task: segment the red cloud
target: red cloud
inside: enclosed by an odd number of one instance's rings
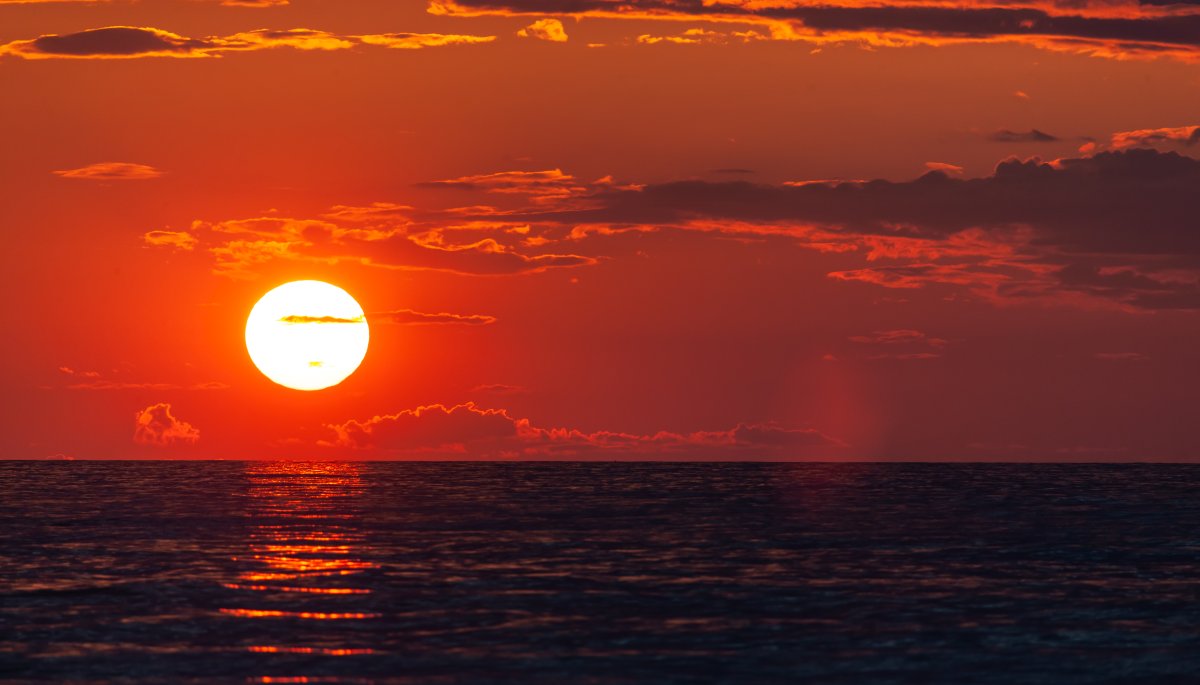
[[[863,251],[870,266],[832,271],[830,278],[871,283],[891,288],[919,288],[935,284],[968,288],[974,295],[997,301],[1037,301],[1142,309],[1200,309],[1200,244],[1192,220],[1196,184],[1200,181],[1200,160],[1150,149],[1133,149],[1051,161],[1010,159],[1000,163],[990,177],[957,179],[935,170],[909,182],[820,183],[772,185],[744,182],[681,181],[636,187],[600,189],[561,208],[506,212],[502,219],[513,224],[570,226],[569,237],[674,229],[721,232],[727,235],[773,234],[794,237],[799,245],[825,251]]]
[[[587,194],[591,190],[589,186],[576,180],[573,176],[564,173],[559,169],[537,171],[509,171],[467,176],[452,179],[433,181],[421,184],[426,187],[481,191],[491,193],[517,194],[531,196],[536,200],[549,201]]]
[[[516,34],[522,37],[533,38],[553,42],[565,42],[569,40],[561,21],[554,19],[540,19],[521,29]]]
[[[943,162],[932,161],[928,162],[925,162],[924,166],[931,171],[938,171],[950,174],[962,174],[965,169],[961,166]]]
[[[994,302],[1037,302],[1132,309],[1200,309],[1200,242],[1190,220],[1200,161],[1171,152],[1132,148],[1052,161],[1010,159],[1000,163],[989,177],[957,179],[935,170],[909,182],[873,181],[766,184],[741,181],[690,180],[644,185],[619,185],[606,178],[586,184],[559,170],[486,174],[433,182],[433,186],[509,196],[525,205],[503,210],[479,205],[447,210],[422,210],[393,202],[361,207],[336,206],[321,219],[260,218],[194,223],[190,232],[216,259],[215,272],[231,276],[249,275],[268,262],[350,263],[382,269],[431,270],[474,275],[511,275],[596,264],[601,259],[634,254],[633,245],[653,234],[748,241],[774,240],[824,252],[859,252],[867,264],[847,264],[828,274],[830,278],[896,288],[953,287]]]
[[[163,175],[161,171],[151,166],[142,164],[121,162],[101,162],[74,169],[56,170],[51,172],[63,178],[103,181],[136,180],[144,180],[157,178]]]
[[[475,386],[470,390],[474,392],[501,395],[511,395],[524,393],[526,390],[523,386],[499,383],[490,383]]]
[[[350,420],[342,424],[328,426],[337,434],[337,444],[357,448],[372,447],[392,451],[410,451],[433,450],[464,451],[467,443],[515,438],[518,432],[516,422],[503,410],[479,409],[472,402],[448,408],[441,404],[419,407],[390,415],[376,416],[365,421]]]
[[[184,231],[152,230],[143,234],[143,241],[150,246],[164,246],[189,251],[193,250],[198,242],[197,238],[189,233]]]
[[[1146,361],[1149,357],[1141,352],[1099,352],[1092,355],[1095,359],[1107,361]]]
[[[876,331],[868,335],[851,336],[850,341],[866,344],[907,344],[922,343],[937,347],[944,347],[948,342],[943,339],[930,337],[920,331],[911,329],[895,329],[893,330]]]
[[[367,318],[373,322],[390,323],[402,325],[421,325],[452,324],[478,326],[491,324],[496,322],[497,318],[489,315],[471,314],[459,314],[443,312],[435,313],[428,313],[420,312],[409,309],[370,313]]]
[[[201,382],[183,385],[174,383],[137,381],[107,378],[99,372],[76,370],[66,366],[60,366],[58,370],[73,380],[64,387],[70,390],[87,390],[102,391],[125,390],[222,390],[230,388],[227,384],[215,381]]]
[[[701,21],[739,24],[763,29],[749,32],[762,39],[816,43],[856,43],[874,47],[1003,42],[1027,44],[1041,48],[1116,58],[1170,56],[1193,61],[1200,58],[1200,44],[1196,31],[1200,17],[1192,3],[1140,2],[1133,0],[1083,0],[1069,3],[1046,0],[1017,0],[1000,4],[958,0],[924,0],[864,4],[856,0],[760,2],[756,0],[729,0],[725,2],[690,2],[678,0],[580,0],[569,4],[547,0],[432,0],[430,13],[463,16],[498,15],[503,16],[548,15],[653,21]],[[698,42],[711,39],[700,29],[697,35],[666,38],[670,42]]]
[[[888,359],[915,360],[940,358],[948,341],[941,338],[931,337],[920,331],[911,329],[879,330],[867,335],[850,336],[849,340],[855,343],[874,346],[883,346],[900,349],[900,351],[891,350],[870,355],[869,359]]]
[[[1141,129],[1114,133],[1111,138],[1111,144],[1114,149],[1121,149],[1140,146],[1150,146],[1168,144],[1183,147],[1188,147],[1200,142],[1200,126],[1195,125],[1182,127]]]
[[[364,45],[396,49],[416,49],[461,44],[485,43],[494,40],[496,36],[420,33],[396,33],[357,35],[341,35],[313,29],[261,29],[224,36],[192,38],[154,27],[111,26],[65,34],[46,34],[33,39],[19,40],[0,45],[0,55],[12,55],[27,59],[73,58],[78,59],[121,59],[151,57],[193,58],[219,56],[224,53],[279,48],[327,51],[349,49]]]
[[[636,42],[640,44],[651,45],[663,43],[678,45],[723,44],[734,42],[748,42],[758,40],[770,40],[769,36],[752,30],[739,32],[725,32],[699,28],[690,28],[677,35],[662,35],[642,34],[637,36]]]
[[[170,403],[159,403],[150,406],[136,413],[133,440],[139,444],[163,447],[179,443],[195,444],[198,440],[200,435],[198,428],[173,416]]]
[[[650,436],[604,431],[589,433],[567,428],[543,428],[535,426],[527,419],[513,417],[504,409],[486,409],[470,402],[450,407],[437,404],[370,418],[364,421],[353,420],[327,426],[335,437],[324,445],[391,454],[443,454],[474,458],[497,457],[537,458],[542,457],[624,457],[632,456],[696,458],[744,457],[783,458],[806,456],[816,451],[824,453],[842,444],[813,429],[791,428],[772,423],[740,424],[726,431],[705,431],[683,434],[663,431]]]
[[[994,142],[1019,143],[1042,143],[1057,142],[1061,139],[1056,136],[1034,129],[1024,132],[1001,129],[988,136],[987,139]]]
[[[208,252],[215,258],[214,273],[232,277],[251,277],[258,266],[275,261],[326,263],[350,262],[369,267],[400,270],[434,270],[470,275],[506,275],[535,273],[554,268],[566,268],[594,264],[596,260],[582,255],[528,250],[533,245],[518,231],[507,244],[491,236],[461,241],[456,239],[469,232],[441,227],[415,232],[407,219],[391,223],[381,218],[378,227],[363,228],[363,214],[350,207],[340,206],[327,215],[331,220],[266,217],[209,222],[195,221],[188,235],[207,245]],[[186,239],[152,231],[143,237],[148,245],[179,247],[176,241]],[[337,221],[349,223],[348,228]]]

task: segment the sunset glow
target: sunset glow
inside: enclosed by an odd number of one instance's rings
[[[1135,0],[624,1],[444,0],[138,0],[0,0],[0,73],[23,104],[0,111],[9,144],[0,163],[0,221],[11,241],[0,275],[6,292],[22,293],[1,365],[19,400],[1,418],[0,455],[24,458],[443,460],[1190,460],[1200,453],[1200,436],[1185,429],[1200,396],[1200,252],[1192,215],[1200,167],[1200,4]]]

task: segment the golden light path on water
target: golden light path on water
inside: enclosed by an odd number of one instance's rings
[[[329,621],[346,622],[370,621],[382,615],[365,602],[373,591],[362,585],[361,574],[379,567],[369,559],[361,528],[357,525],[357,503],[365,486],[360,473],[363,465],[345,463],[248,462],[247,517],[251,527],[245,553],[232,558],[240,569],[235,578],[221,584],[238,602],[217,608],[219,615],[253,622],[250,632],[270,637],[241,646],[248,653],[263,655],[263,670],[273,669],[272,659],[298,655],[332,659],[376,654],[375,648],[360,644],[327,644],[331,630],[294,630],[295,622],[317,626]],[[255,677],[256,682],[275,683],[354,682],[344,678],[311,674],[284,673]],[[289,621],[285,626],[272,626],[272,622]]]

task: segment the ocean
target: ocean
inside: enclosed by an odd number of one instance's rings
[[[1006,683],[1200,683],[1200,465],[981,464],[80,462],[0,462],[0,681],[92,683]]]

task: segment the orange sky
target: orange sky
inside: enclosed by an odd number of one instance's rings
[[[1145,2],[754,2],[474,0],[461,2],[137,0],[0,2],[0,78],[3,84],[0,226],[9,242],[0,272],[13,324],[7,328],[0,456],[12,458],[450,458],[1193,459],[1200,451],[1190,420],[1200,395],[1200,241],[1193,208],[1200,193],[1200,7]],[[355,295],[371,321],[371,347],[361,368],[340,386],[308,394],[274,385],[252,366],[242,336],[249,308],[276,284],[307,277],[331,281]]]

